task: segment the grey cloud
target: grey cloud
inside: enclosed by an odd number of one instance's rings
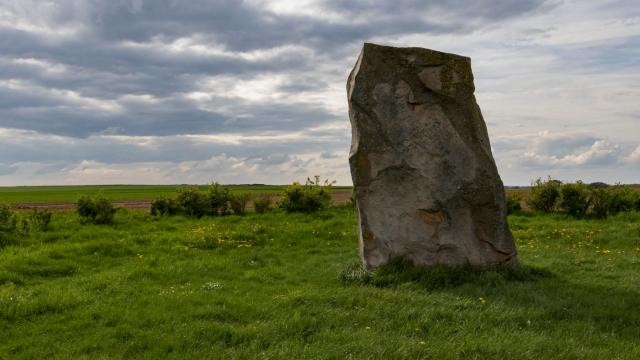
[[[536,74],[549,72],[552,85],[560,98],[581,85],[557,74],[598,75],[617,73],[635,75],[640,65],[640,39],[635,35],[595,44],[585,43],[560,45],[536,45],[535,40],[567,30],[552,17],[514,26],[510,20],[529,14],[538,14],[570,6],[569,2],[536,0],[429,1],[409,0],[387,1],[335,0],[320,2],[321,12],[338,17],[275,13],[248,1],[184,0],[96,1],[71,0],[54,2],[15,13],[26,22],[49,29],[36,32],[0,27],[0,131],[4,128],[35,130],[42,136],[34,140],[9,143],[0,140],[0,173],[16,174],[16,163],[41,163],[40,174],[71,172],[78,163],[86,160],[135,170],[135,163],[164,163],[173,172],[172,163],[199,162],[192,168],[204,174],[223,165],[208,160],[219,155],[258,169],[287,167],[300,175],[320,161],[340,163],[349,146],[349,129],[324,126],[338,122],[348,123],[346,114],[337,116],[334,102],[324,103],[317,99],[332,97],[336,82],[343,88],[344,79],[363,41],[373,40],[408,45],[403,36],[428,34],[430,39],[458,39],[469,53],[500,65],[505,56],[513,56],[511,64],[543,54],[531,75],[526,64],[516,71],[495,67],[478,74],[478,90],[489,89],[489,98],[505,110],[504,116],[486,120],[490,129],[502,135],[491,142],[497,159],[506,167],[539,175],[569,169],[617,169],[637,163],[636,145],[617,141],[618,133],[605,134],[595,129],[595,123],[616,122],[617,128],[624,128],[616,118],[599,119],[608,105],[600,104],[601,113],[574,120],[566,114],[568,129],[584,129],[585,134],[551,134],[544,137],[503,135],[520,123],[524,132],[553,127],[562,122],[551,116],[539,117],[534,109],[501,102],[507,85],[519,85],[510,95],[526,91],[527,102],[542,98],[526,82],[537,82]],[[246,140],[239,143],[204,141],[180,135],[197,134],[236,135],[272,135],[297,133],[306,137],[280,140]],[[606,15],[601,19],[619,19],[640,14],[634,1],[612,1],[605,7],[591,5]],[[259,100],[242,97],[241,91],[253,92],[251,85],[234,93],[231,88],[236,82],[249,82],[262,76],[278,78]],[[604,98],[585,89],[585,98],[613,101],[617,91],[632,99],[633,86],[623,88],[605,82],[592,85],[615,88]],[[634,127],[638,107],[612,105],[629,115],[623,117]],[[124,140],[104,135],[151,136],[151,140]],[[0,1],[0,10],[23,6],[21,2]],[[575,21],[588,24],[590,14],[586,13]],[[195,92],[202,92],[206,100],[189,98]],[[587,107],[569,96],[567,104]],[[19,81],[22,87],[5,86],[8,81]],[[85,100],[64,95],[70,90]],[[150,102],[134,96],[152,96]],[[315,161],[299,154],[314,154]],[[544,99],[536,108],[549,106]],[[271,99],[269,91],[280,93]]]
[[[584,151],[594,145],[599,139],[593,136],[580,134],[556,135],[545,133],[539,135],[537,139],[535,139],[535,152],[540,155],[547,156],[562,157]]]
[[[515,166],[532,169],[538,172],[542,170],[547,171],[553,169],[615,167],[623,166],[631,156],[635,144],[621,144],[586,134],[577,134],[573,133],[561,134],[546,133],[533,136],[521,136],[503,139],[497,142],[501,151],[499,157],[501,162]]]
[[[236,142],[213,141],[181,136],[141,138],[126,138],[106,136],[95,136],[84,139],[64,138],[28,133],[4,138],[0,137],[0,163],[34,162],[52,164],[54,169],[68,162],[75,162],[84,160],[110,164],[127,164],[149,162],[177,162],[206,160],[217,154],[224,154],[228,156],[245,159],[257,163],[275,165],[289,161],[292,154],[309,153],[320,153],[327,149],[345,149],[348,145],[344,139],[320,137],[284,140],[267,138],[240,140]]]
[[[61,160],[51,163],[46,163],[46,165],[39,167],[35,172],[36,175],[44,176],[48,175],[52,173],[63,172],[67,171],[73,168],[74,161],[70,160]]]
[[[4,89],[0,83],[0,114],[5,113],[0,120],[1,125],[7,126],[10,120],[4,111],[6,109],[12,109],[30,107],[28,108],[49,107],[53,107],[59,104],[55,99],[39,96],[38,94],[34,94],[27,92],[17,91],[5,88]]]
[[[285,52],[272,59],[250,61],[242,58],[219,55],[199,55],[179,53],[172,54],[160,49],[148,48],[128,48],[121,45],[105,42],[101,39],[83,39],[60,45],[43,43],[37,38],[29,37],[19,46],[12,42],[6,43],[2,39],[11,38],[14,34],[0,32],[0,50],[5,57],[20,58],[35,58],[70,67],[70,71],[61,77],[44,76],[35,72],[22,69],[4,67],[0,72],[0,76],[7,78],[19,77],[31,79],[45,87],[68,89],[80,91],[85,95],[113,99],[124,94],[151,94],[162,97],[190,90],[198,79],[207,76],[226,74],[242,77],[268,72],[278,72],[294,69],[302,70],[309,64],[293,54]]]
[[[338,153],[334,153],[326,151],[320,154],[320,157],[324,159],[331,159],[340,158],[340,155],[336,154]]]
[[[270,154],[254,155],[249,156],[245,159],[249,162],[257,164],[261,164],[276,165],[283,164],[291,160],[293,156],[283,153],[268,153]]]
[[[376,6],[370,6],[371,2],[367,0],[332,0],[326,2],[327,6],[341,12],[346,12],[352,15],[363,14],[369,17],[398,20],[396,14],[400,11],[410,19],[414,19],[432,13],[449,17],[455,20],[452,25],[464,28],[475,19],[483,19],[493,21],[520,15],[545,7],[553,6],[554,2],[542,0],[486,0],[470,2],[465,0],[439,1],[407,0],[398,0],[391,2],[384,2],[376,3]]]
[[[520,138],[514,137],[502,137],[496,138],[491,140],[491,147],[493,152],[506,153],[515,150],[523,150],[526,146]]]
[[[0,176],[3,176],[13,174],[18,170],[18,166],[14,164],[10,164],[0,163]]]
[[[559,47],[554,51],[561,61],[557,62],[556,68],[566,70],[567,65],[571,63],[571,71],[595,75],[610,71],[622,71],[627,70],[632,71],[640,67],[640,38],[636,37],[617,39],[595,46],[588,44],[580,44],[579,52],[574,46]]]
[[[307,76],[306,78],[301,76],[301,78],[291,79],[286,83],[278,87],[278,90],[288,93],[295,93],[311,91],[320,91],[329,87],[329,83],[325,81],[320,80]]]
[[[318,106],[307,104],[292,106],[284,104],[254,103],[238,100],[231,107],[239,116],[201,110],[183,100],[160,99],[159,104],[125,104],[126,113],[113,113],[102,110],[55,106],[54,100],[26,94],[9,93],[0,102],[0,127],[32,130],[40,132],[73,137],[84,137],[114,129],[119,129],[118,134],[164,136],[168,135],[242,132],[248,134],[269,131],[295,131],[318,125],[330,120],[335,120],[335,116]],[[226,99],[213,99],[206,105],[214,107],[228,107]]]
[[[311,16],[277,14],[241,1],[201,1],[177,2],[173,0],[93,2],[79,1],[58,2],[26,18],[54,29],[76,26],[80,31],[68,37],[52,36],[7,28],[0,29],[0,51],[5,59],[36,59],[67,67],[62,75],[15,65],[0,68],[0,79],[22,79],[31,84],[50,89],[72,90],[83,96],[115,101],[124,94],[150,94],[175,107],[161,110],[127,108],[125,112],[115,115],[102,113],[67,104],[43,94],[6,94],[0,104],[0,127],[20,128],[71,136],[81,137],[118,127],[124,134],[153,135],[294,129],[336,120],[319,107],[308,107],[308,111],[299,109],[301,104],[275,105],[265,104],[249,105],[230,98],[247,117],[243,122],[221,113],[203,112],[176,99],[181,95],[194,90],[196,82],[204,76],[227,75],[241,79],[264,73],[286,74],[290,80],[279,88],[284,92],[320,91],[327,86],[322,74],[315,73],[318,64],[341,63],[346,55],[352,56],[361,42],[372,37],[417,32],[465,32],[543,7],[545,1],[488,1],[472,6],[448,2],[403,1],[399,4],[341,1],[324,3],[325,8],[350,16],[361,12],[372,21],[335,23]],[[254,51],[294,45],[309,49],[312,53],[298,53],[294,48],[266,58],[251,59],[220,54],[174,53],[153,46],[157,42],[168,44],[177,39],[197,37],[203,45],[216,46],[229,51]],[[455,20],[444,25],[437,21],[439,12],[446,12]],[[11,12],[22,5],[5,5]],[[47,108],[41,112],[31,108]]]

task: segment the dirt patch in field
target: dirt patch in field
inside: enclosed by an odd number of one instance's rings
[[[42,209],[47,209],[57,211],[67,211],[75,209],[75,202],[26,202],[24,203],[16,203],[12,204],[13,208],[21,210]],[[129,209],[134,209],[149,210],[151,205],[152,199],[141,199],[137,200],[114,200],[113,203],[116,207],[121,207]],[[343,204],[348,201],[351,195],[351,192],[336,192],[332,194],[332,198],[335,204]],[[278,196],[273,196],[275,202],[280,197]],[[249,204],[249,208],[253,208],[253,204]]]

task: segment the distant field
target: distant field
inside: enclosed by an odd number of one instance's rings
[[[113,200],[149,200],[158,198],[164,196],[170,196],[174,194],[177,188],[185,185],[89,185],[87,186],[30,186],[8,187],[0,187],[0,202],[11,203],[9,204],[24,203],[69,202],[75,202],[81,195],[92,195],[101,194]],[[245,192],[273,194],[282,191],[285,185],[227,185],[232,192]],[[333,189],[337,192],[350,191],[351,187],[339,186]],[[206,190],[207,185],[196,185],[203,190]]]
[[[177,188],[184,185],[88,185],[86,186],[34,186],[0,187],[0,202],[12,204],[49,203],[74,203],[81,195],[92,195],[101,194],[117,202],[144,200],[144,207],[152,200],[160,197],[174,195]],[[286,185],[226,185],[234,192],[249,192],[257,194],[276,194],[282,191]],[[505,191],[507,195],[519,194],[523,201],[528,197],[530,187],[507,187]],[[339,193],[351,191],[352,187],[348,186],[334,186],[334,192]],[[205,191],[208,185],[197,185],[201,189]],[[636,190],[640,192],[640,185],[632,185]],[[128,206],[124,203],[124,206],[136,208],[136,206]]]

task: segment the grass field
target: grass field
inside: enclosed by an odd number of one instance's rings
[[[184,185],[89,185],[85,186],[30,186],[8,187],[0,187],[0,201],[8,203],[61,202],[75,202],[80,196],[101,194],[113,200],[142,200],[155,199],[164,196],[171,196],[175,195],[175,189]],[[233,192],[243,192],[273,194],[283,191],[284,185],[229,185],[228,188]],[[333,191],[350,191],[352,187],[336,186]],[[204,191],[207,189],[207,185],[197,185]]]
[[[176,217],[155,220],[142,211],[119,210],[113,226],[81,225],[75,213],[55,213],[51,231],[24,236],[19,242],[0,251],[0,359],[205,358],[416,359],[420,358],[521,359],[559,358],[640,359],[640,213],[624,213],[603,221],[570,219],[557,215],[509,217],[524,268],[519,273],[501,272],[473,273],[435,269],[425,271],[389,269],[366,278],[357,269],[357,222],[352,209],[341,207],[310,215],[275,213],[195,219]]]
[[[32,186],[0,187],[0,202],[25,204],[33,203],[64,202],[73,203],[82,195],[94,195],[101,194],[113,200],[150,200],[165,196],[174,196],[176,188],[184,185],[87,185],[85,186]],[[234,192],[245,192],[265,194],[275,194],[282,191],[285,185],[229,185],[230,190]],[[523,200],[523,206],[531,188],[525,187],[506,188],[507,196],[518,194]],[[351,186],[333,186],[333,192],[346,192],[351,191]],[[207,185],[197,185],[205,192]],[[640,185],[633,185],[635,190],[640,191]]]

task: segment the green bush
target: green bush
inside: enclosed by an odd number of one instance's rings
[[[272,202],[272,198],[269,196],[261,196],[254,199],[254,209],[256,213],[264,213],[270,210]]]
[[[0,203],[0,232],[5,233],[15,233],[18,228],[18,216],[9,205]]]
[[[10,245],[14,245],[19,243],[18,229],[18,215],[9,205],[0,203],[0,249],[6,246]]]
[[[539,178],[534,181],[529,195],[527,199],[527,203],[529,207],[535,210],[545,212],[551,212],[555,209],[556,203],[560,195],[560,181],[550,179],[543,181]]]
[[[109,224],[113,223],[114,216],[116,212],[116,208],[113,205],[111,200],[107,198],[103,197],[96,197],[94,201],[97,210],[97,214],[93,221],[97,224]]]
[[[93,197],[87,196],[83,196],[76,202],[77,211],[78,215],[84,220],[96,224],[112,224],[116,210],[110,199],[100,196]]]
[[[631,188],[630,186],[617,184],[608,188],[609,194],[610,199],[609,210],[611,214],[628,211],[635,210],[637,207],[637,203],[639,200],[640,194]]]
[[[167,215],[168,216],[177,214],[181,212],[181,208],[176,199],[172,198],[165,197],[159,198],[152,201],[151,206],[151,215],[156,216],[163,216]]]
[[[332,184],[326,179],[322,185],[320,182],[320,177],[316,176],[314,181],[308,178],[306,184],[302,185],[296,182],[288,186],[284,191],[283,196],[278,203],[278,207],[288,212],[312,212],[329,207],[331,204],[331,192]]]
[[[229,203],[231,199],[231,195],[229,189],[220,185],[219,183],[214,182],[209,185],[208,194],[208,200],[210,208],[212,215],[224,215],[228,211],[229,207]]]
[[[517,213],[522,210],[521,209],[521,198],[519,194],[514,194],[506,197],[506,204],[507,214],[512,214]]]
[[[229,197],[229,203],[232,210],[234,214],[241,215],[245,214],[246,210],[247,204],[251,201],[252,197],[249,193],[240,193],[238,194],[231,194]]]
[[[594,217],[598,218],[603,219],[607,218],[609,214],[610,204],[610,193],[607,187],[590,187],[589,192],[589,201],[591,205],[591,212]]]
[[[579,217],[585,215],[589,206],[589,192],[587,186],[580,181],[575,182],[577,183],[567,183],[560,186],[560,195],[558,201],[558,207],[569,215]]]
[[[595,182],[588,184],[588,186],[591,189],[596,189],[607,188],[610,186],[606,183],[602,182]]]
[[[201,217],[210,213],[211,209],[209,202],[206,195],[198,190],[197,187],[189,186],[177,188],[177,195],[176,202],[186,216]]]
[[[94,199],[88,196],[81,196],[76,203],[77,212],[80,217],[84,219],[93,219],[96,215],[97,211],[95,206]]]
[[[29,216],[29,220],[30,228],[43,232],[48,230],[50,224],[52,219],[52,214],[51,210],[45,209],[39,210],[41,209],[34,209]]]

